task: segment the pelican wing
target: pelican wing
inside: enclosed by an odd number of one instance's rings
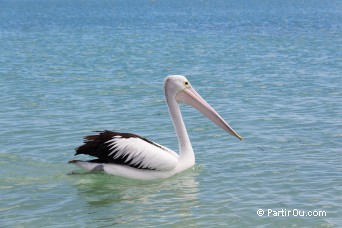
[[[81,154],[86,154],[99,158],[89,162],[104,163],[109,163],[120,164],[129,166],[140,169],[160,170],[163,171],[174,169],[178,163],[178,154],[167,148],[134,134],[105,131],[95,135],[86,136],[84,144],[76,149],[76,155]]]

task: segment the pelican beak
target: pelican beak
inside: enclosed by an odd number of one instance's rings
[[[220,115],[202,98],[192,87],[188,87],[183,90],[176,95],[176,99],[177,101],[181,101],[189,105],[190,105],[202,113],[217,125],[224,130],[234,136],[241,140],[243,139],[242,137],[238,135]]]

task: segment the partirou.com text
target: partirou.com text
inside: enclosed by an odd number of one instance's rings
[[[290,210],[286,209],[277,209],[279,210],[271,209],[259,209],[257,210],[257,214],[258,216],[277,217],[288,217],[292,216],[297,217],[326,217],[327,215],[326,211],[318,210],[306,210],[294,209]]]

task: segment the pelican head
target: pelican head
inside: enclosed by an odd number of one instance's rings
[[[239,136],[220,115],[201,97],[191,85],[187,78],[181,75],[171,75],[166,78],[164,82],[165,92],[166,99],[170,98],[174,98],[178,102],[182,102],[195,108],[212,121],[218,126],[227,132],[241,140],[244,139],[240,135]]]

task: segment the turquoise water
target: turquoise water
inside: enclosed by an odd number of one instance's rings
[[[115,225],[132,227],[169,225],[175,227],[193,226],[198,227],[342,227],[342,221],[342,130],[342,5],[341,1],[226,1],[113,1],[1,0],[0,5],[0,145],[0,227],[111,227]],[[163,78],[170,74],[185,74],[196,90],[218,111],[245,140],[241,142],[222,131],[191,107],[182,106],[183,114],[196,155],[196,167],[166,180],[148,182],[128,180],[100,173],[87,174],[66,162],[73,159],[74,149],[82,143],[82,137],[94,130],[114,130],[139,134],[175,150],[178,146],[163,96]],[[277,210],[326,211],[325,216],[267,216],[268,209]],[[256,215],[259,208],[266,212],[263,216]]]

